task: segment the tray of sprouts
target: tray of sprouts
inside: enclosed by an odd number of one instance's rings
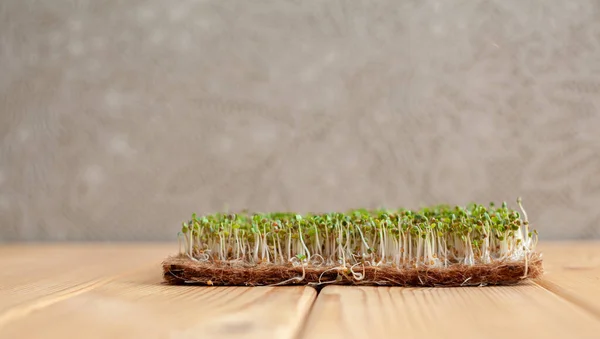
[[[269,286],[302,284],[316,286],[331,284],[399,286],[472,286],[516,284],[528,279],[535,279],[543,274],[542,257],[536,250],[538,232],[531,229],[520,198],[516,200],[519,210],[509,208],[505,201],[498,206],[473,203],[463,206],[436,205],[417,209],[355,209],[345,212],[302,214],[288,212],[266,213],[219,213],[203,215],[194,214],[183,223],[179,234],[179,252],[165,259],[162,264],[164,281],[169,284]]]

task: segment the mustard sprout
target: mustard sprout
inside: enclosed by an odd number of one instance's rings
[[[509,208],[504,201],[499,208],[493,202],[486,206],[474,203],[464,206],[439,205],[413,210],[404,209],[390,210],[379,209],[373,210],[358,209],[342,213],[329,213],[300,215],[295,213],[220,213],[201,216],[193,214],[191,219],[183,222],[178,237],[180,255],[202,262],[234,262],[246,264],[269,264],[302,266],[304,277],[306,267],[337,267],[350,274],[357,280],[363,279],[365,266],[392,266],[401,268],[420,267],[446,267],[453,264],[473,265],[504,261],[527,261],[537,244],[537,231],[530,231],[526,213],[520,197],[517,201],[520,212]]]

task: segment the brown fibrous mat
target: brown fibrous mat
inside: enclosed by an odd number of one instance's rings
[[[329,284],[348,285],[418,286],[429,287],[444,286],[448,287],[467,286],[502,285],[514,285],[526,279],[535,279],[543,274],[542,259],[535,253],[527,262],[523,261],[498,262],[490,264],[469,265],[453,264],[445,268],[432,268],[422,267],[408,268],[365,266],[360,265],[354,266],[353,271],[359,274],[359,279],[355,279],[349,268],[282,265],[269,264],[245,265],[237,263],[221,262],[197,262],[182,256],[170,257],[163,262],[163,277],[166,283],[174,285],[190,284],[216,286],[315,285],[324,285]]]

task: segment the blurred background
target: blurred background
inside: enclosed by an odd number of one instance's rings
[[[73,1],[1,0],[0,5],[0,241],[111,240],[174,241],[181,222],[192,214],[242,210],[315,212],[365,207],[418,207],[425,204],[506,201],[514,208],[520,195],[541,240],[599,238],[600,232],[600,3],[596,1],[392,1],[182,1],[139,0]]]

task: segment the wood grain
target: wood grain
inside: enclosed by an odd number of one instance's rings
[[[25,316],[31,312],[56,302],[73,296],[109,282],[114,279],[120,274],[144,267],[155,266],[156,270],[160,269],[160,263],[165,254],[172,252],[172,246],[137,244],[123,244],[119,245],[103,244],[71,244],[52,245],[36,244],[38,245],[4,246],[0,252],[0,326],[16,318]]]
[[[543,254],[545,262],[545,273],[542,279],[536,282],[540,285],[574,303],[592,313],[600,319],[600,242],[565,242],[563,243],[551,243],[543,244],[539,247]]]
[[[294,338],[300,329],[316,296],[315,290],[308,287],[221,287],[171,286],[163,285],[159,265],[127,277],[122,277],[83,293],[53,304],[27,316],[16,319],[0,328],[0,338],[28,337],[33,338],[66,338],[74,335],[87,338],[261,338]]]
[[[429,288],[366,287],[328,286],[321,291],[309,318],[303,338],[396,338],[400,337],[413,338],[429,338],[454,337],[463,339],[472,338],[534,338],[538,336],[545,338],[597,338],[600,331],[600,322],[590,314],[535,284],[523,286],[497,287]]]
[[[255,338],[417,337],[504,338],[532,338],[538,335],[545,338],[596,338],[600,332],[600,243],[596,242],[540,243],[544,261],[545,275],[535,283],[520,286],[469,288],[406,288],[327,286],[317,297],[314,289],[306,287],[223,287],[167,286],[162,283],[161,261],[177,249],[174,244],[41,244],[0,246],[0,338],[63,338],[67,337],[104,338],[217,338],[228,337]]]

